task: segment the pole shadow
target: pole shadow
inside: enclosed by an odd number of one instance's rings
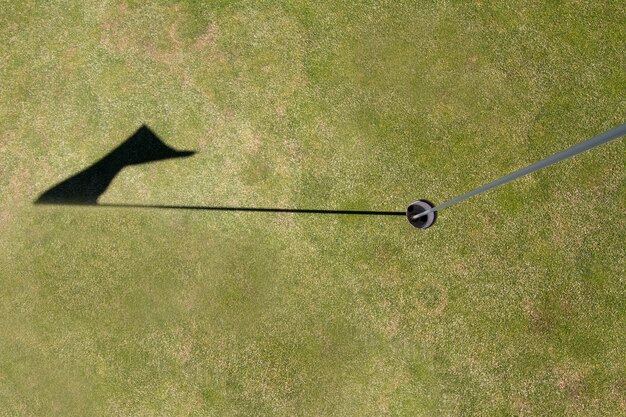
[[[311,209],[275,208],[253,207],[212,206],[180,205],[144,204],[108,203],[90,204],[90,206],[102,208],[131,208],[154,209],[171,209],[184,210],[207,211],[225,211],[256,212],[289,213],[312,214],[331,214],[364,215],[397,216],[405,216],[406,212],[386,211],[371,211],[349,210],[333,210]]]
[[[187,210],[208,211],[294,213],[309,214],[362,215],[395,216],[404,216],[406,212],[384,211],[336,210],[280,208],[179,205],[149,204],[107,203],[98,203],[98,199],[106,190],[117,175],[127,166],[148,163],[174,158],[188,157],[196,153],[192,151],[179,151],[167,146],[147,125],[142,125],[137,131],[116,148],[87,168],[64,180],[42,193],[33,203],[40,205],[76,205],[101,208],[130,208]]]

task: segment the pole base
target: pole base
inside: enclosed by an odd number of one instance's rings
[[[413,219],[412,217],[427,210],[432,209],[434,206],[430,201],[421,199],[423,200],[417,200],[412,203],[408,206],[406,215],[409,222],[414,227],[422,229],[426,229],[430,227],[435,223],[437,216],[437,212],[432,212],[428,214],[417,219]]]

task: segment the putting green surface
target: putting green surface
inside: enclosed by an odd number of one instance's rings
[[[417,197],[442,202],[626,121],[625,2],[537,2],[300,1],[0,1],[0,415],[131,415],[135,416],[274,415],[373,416],[542,415],[622,415],[626,410],[626,253],[626,147],[623,138],[440,212],[437,224],[427,231],[413,230],[403,217],[227,212],[32,205],[39,193],[96,161],[146,124],[171,147],[199,151],[193,157],[128,167],[117,176],[100,202],[342,210],[401,211]]]

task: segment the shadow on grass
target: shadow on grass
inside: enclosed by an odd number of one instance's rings
[[[90,166],[47,190],[38,197],[33,204],[46,205],[74,205],[103,208],[128,208],[226,211],[325,214],[376,215],[391,216],[405,215],[405,212],[342,210],[296,209],[288,208],[227,207],[221,206],[157,205],[152,204],[98,203],[98,199],[106,190],[117,175],[126,166],[148,163],[173,158],[187,157],[196,153],[191,151],[179,151],[169,147],[148,127],[143,125],[131,136],[119,146]]]
[[[147,126],[143,125],[136,132],[120,145],[105,156],[90,166],[49,189],[39,196],[34,204],[55,204],[66,205],[70,204],[91,205],[96,205],[98,199],[106,190],[113,180],[121,170],[127,166],[142,164],[173,158],[187,157],[196,153],[191,151],[178,151],[169,147]]]

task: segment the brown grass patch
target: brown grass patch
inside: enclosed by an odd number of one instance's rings
[[[393,314],[392,316],[388,318],[386,325],[384,330],[387,337],[392,338],[396,336],[399,330],[400,326],[400,315],[398,314]]]
[[[531,408],[529,400],[525,398],[521,398],[523,399],[516,399],[513,404],[513,407],[515,411],[517,416],[522,417],[532,415],[531,412]]]
[[[180,349],[177,355],[177,357],[181,363],[187,363],[191,359],[192,355],[193,341],[189,336],[184,336]]]
[[[445,310],[448,305],[448,289],[443,285],[434,281],[432,282],[428,282],[422,285],[421,292],[425,294],[421,299],[417,301],[421,310],[435,316],[440,316]],[[432,294],[437,293],[436,297]]]
[[[13,210],[20,200],[25,190],[28,190],[27,186],[30,181],[31,175],[30,170],[23,168],[18,171],[10,178],[7,193],[6,203],[0,211],[0,224],[3,229],[7,228],[13,218]]]
[[[580,405],[581,394],[583,389],[583,376],[579,370],[567,368],[569,369],[565,369],[557,370],[556,375],[556,385],[559,391],[564,394],[569,398],[574,401],[574,406],[575,404],[577,409]]]
[[[529,322],[531,329],[542,333],[547,331],[551,328],[550,322],[546,316],[536,304],[531,301],[526,300],[523,305],[523,310],[526,317]]]
[[[214,23],[210,23],[207,28],[204,34],[198,38],[194,44],[195,49],[203,49],[207,47],[214,46],[216,42],[218,31],[218,26]]]

